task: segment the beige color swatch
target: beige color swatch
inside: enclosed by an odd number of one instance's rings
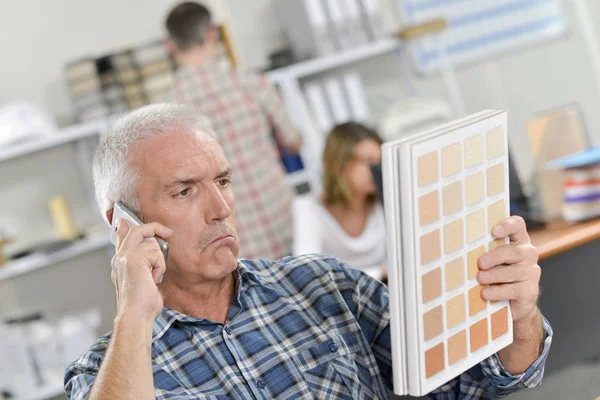
[[[461,157],[461,148],[459,142],[450,146],[446,147],[442,149],[442,173],[443,177],[447,177],[456,174],[462,170]]]
[[[487,212],[488,222],[488,229],[490,233],[495,226],[506,218],[505,203],[504,199],[494,203],[488,206]]]
[[[487,169],[487,195],[490,196],[503,192],[505,188],[504,171],[504,162]]]
[[[459,249],[463,246],[463,220],[459,219],[455,221],[444,226],[444,250],[445,254],[451,253]]]
[[[484,175],[482,171],[477,173],[466,177],[465,182],[465,201],[467,205],[472,205],[481,201],[484,199],[485,186],[484,185]]]
[[[419,156],[418,163],[418,175],[419,187],[434,183],[438,180],[439,175],[438,171],[439,169],[437,152],[433,152],[420,157]]]
[[[469,315],[472,316],[477,314],[485,309],[487,305],[486,301],[482,299],[481,294],[484,287],[481,285],[477,285],[469,290]]]
[[[421,262],[422,265],[427,264],[432,261],[438,259],[440,256],[441,251],[440,230],[435,230],[422,236],[420,240]]]
[[[442,292],[442,276],[440,267],[426,274],[422,278],[422,291],[423,303],[425,304],[434,299],[440,296]]]
[[[439,192],[436,190],[432,192],[424,195],[419,198],[419,217],[420,225],[423,226],[436,221],[439,219]]]
[[[444,351],[444,344],[443,342],[430,349],[425,352],[425,360],[426,378],[430,378],[440,372],[444,369],[445,362]]]
[[[447,216],[458,211],[462,209],[462,185],[460,181],[456,181],[444,187],[443,192],[443,212],[444,216]]]
[[[472,167],[483,162],[484,154],[483,139],[483,135],[480,134],[467,139],[466,139],[464,143],[464,163],[465,169]]]
[[[427,312],[423,315],[424,339],[427,341],[441,334],[443,330],[443,323],[442,306],[440,305],[431,310]]]
[[[453,336],[448,339],[448,362],[450,366],[461,360],[465,358],[467,353],[467,344],[466,331],[462,331],[457,334]]]
[[[465,259],[461,256],[449,262],[445,266],[445,287],[447,292],[451,291],[464,283],[464,269],[463,264]]]
[[[491,160],[504,154],[504,142],[503,127],[499,126],[491,130],[486,133],[486,154],[487,160]]]
[[[470,347],[472,353],[476,351],[485,346],[488,342],[488,334],[487,317],[470,326]]]
[[[485,219],[484,217],[485,213],[483,208],[477,211],[468,215],[466,219],[467,242],[472,243],[481,238],[485,236]]]
[[[464,294],[460,294],[447,302],[446,311],[446,317],[447,329],[450,329],[460,323],[464,321],[466,316],[465,305],[465,298]]]
[[[479,270],[478,264],[478,260],[485,252],[485,246],[481,246],[469,252],[467,256],[467,260],[468,280],[471,280],[475,278]]]

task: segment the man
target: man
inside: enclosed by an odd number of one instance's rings
[[[272,133],[288,152],[297,153],[301,146],[301,137],[290,121],[274,87],[263,76],[243,76],[234,71],[226,71],[214,60],[218,41],[218,29],[212,24],[209,11],[202,5],[188,1],[175,7],[167,17],[166,25],[169,35],[168,46],[177,59],[179,66],[170,100],[178,103],[191,105],[204,115],[211,115],[214,130],[228,159],[237,175],[237,183],[234,189],[238,212],[236,223],[240,239],[241,257],[274,259],[291,254],[292,234],[291,204],[293,189],[286,186],[284,169]]]
[[[112,332],[101,338],[66,370],[65,391],[71,399],[166,399],[211,398],[259,399],[384,398],[392,383],[389,301],[387,288],[380,282],[327,256],[288,257],[277,261],[236,259],[240,245],[235,225],[233,188],[238,179],[206,122],[189,107],[163,104],[144,107],[127,115],[101,141],[94,162],[94,176],[99,206],[110,224],[113,205],[119,199],[138,214],[146,224],[131,228],[123,221],[119,222],[117,250],[112,262],[112,278],[117,292],[117,312]],[[479,282],[492,285],[482,292],[487,300],[510,299],[514,321],[514,343],[431,394],[435,399],[464,398],[495,398],[540,383],[551,340],[551,329],[536,307],[540,274],[536,250],[531,245],[522,219],[510,217],[493,229],[498,238],[510,237],[511,244],[494,249],[480,258]],[[156,241],[144,241],[155,236],[166,238],[170,248],[166,263]]]

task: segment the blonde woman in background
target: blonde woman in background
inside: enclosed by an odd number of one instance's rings
[[[381,162],[381,139],[374,130],[355,122],[349,122],[334,127],[327,138],[323,156],[323,192],[319,197],[308,196],[297,198],[293,205],[294,227],[294,254],[323,253],[332,255],[355,268],[361,269],[378,278],[382,278],[387,263],[386,256],[385,221],[383,207],[376,200],[376,189],[370,166]]]

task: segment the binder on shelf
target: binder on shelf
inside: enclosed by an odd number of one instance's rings
[[[277,0],[274,4],[277,17],[285,33],[289,40],[295,56],[299,60],[309,59],[322,55],[330,54],[335,51],[335,33],[333,28],[329,22],[325,5],[322,0]]]
[[[333,119],[330,113],[327,100],[322,87],[317,81],[313,81],[306,84],[304,88],[305,97],[315,121],[317,128],[323,136],[323,137],[330,131],[334,124]]]
[[[353,46],[350,35],[344,10],[344,0],[324,0],[325,7],[329,20],[330,26],[332,26],[334,30],[334,42],[337,50],[351,49]]]
[[[327,97],[335,124],[345,123],[352,119],[349,108],[346,101],[340,80],[336,77],[330,77],[325,80],[325,90],[327,94]]]
[[[345,12],[346,24],[351,43],[356,47],[363,45],[368,41],[368,36],[365,24],[363,22],[361,10],[359,6],[359,0],[346,0],[342,8]]]
[[[376,41],[384,36],[383,24],[381,16],[381,11],[380,0],[359,0],[363,14],[364,21],[368,29],[369,37],[370,41]]]
[[[350,108],[353,120],[360,122],[368,122],[370,114],[365,92],[360,75],[356,72],[346,72],[342,77],[342,79]]]

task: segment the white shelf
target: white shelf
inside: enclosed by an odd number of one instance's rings
[[[86,137],[95,135],[109,128],[111,121],[111,117],[107,118],[91,121],[75,125],[58,131],[46,137],[35,137],[19,143],[0,148],[0,162],[32,153],[78,140]]]
[[[4,280],[68,260],[87,253],[100,249],[109,245],[110,243],[108,232],[105,234],[96,234],[77,241],[67,247],[51,253],[39,253],[30,255],[14,261],[9,262],[0,268],[0,280]]]
[[[285,79],[296,79],[322,72],[356,62],[364,60],[391,52],[399,48],[400,44],[399,39],[384,39],[377,42],[367,44],[352,50],[348,50],[317,58],[310,60],[300,62],[292,65],[267,72],[266,76],[274,82],[278,82]]]
[[[44,400],[59,396],[67,397],[64,394],[64,387],[62,381],[57,381],[52,383],[36,389],[30,394],[29,394],[24,397],[17,397],[16,400]]]

